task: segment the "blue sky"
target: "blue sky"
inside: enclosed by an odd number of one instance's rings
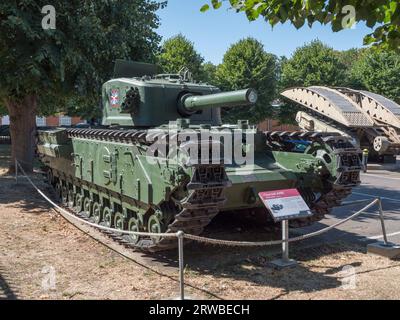
[[[207,0],[168,0],[168,6],[158,12],[161,20],[161,27],[157,30],[164,40],[179,33],[183,34],[194,43],[197,50],[206,60],[215,63],[220,63],[227,48],[233,43],[247,36],[251,36],[263,43],[266,50],[279,56],[284,55],[289,57],[297,47],[318,38],[325,43],[338,50],[344,50],[356,47],[362,47],[363,36],[372,30],[359,24],[353,29],[349,29],[336,33],[332,32],[330,26],[323,26],[315,23],[312,28],[305,26],[298,31],[291,24],[277,25],[273,29],[261,19],[254,22],[249,22],[244,14],[229,10],[227,5],[217,10],[211,10],[201,14],[200,9],[203,4],[211,2]]]

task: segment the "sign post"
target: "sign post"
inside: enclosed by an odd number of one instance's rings
[[[260,198],[272,216],[275,222],[282,222],[282,258],[271,262],[273,265],[279,268],[283,268],[296,265],[298,263],[294,260],[289,258],[289,220],[294,219],[304,218],[312,216],[312,212],[301,196],[297,189],[282,189],[284,190],[267,191],[258,193]]]
[[[272,262],[270,263],[279,268],[283,268],[296,265],[298,263],[294,260],[289,258],[289,221],[287,220],[282,220],[282,241],[283,239],[282,248],[282,258],[271,261]]]

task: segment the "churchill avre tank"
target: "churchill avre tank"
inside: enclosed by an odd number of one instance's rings
[[[179,74],[157,74],[155,65],[118,61],[115,71],[115,78],[105,83],[102,89],[102,105],[103,111],[102,126],[89,128],[61,128],[38,131],[38,153],[47,170],[48,181],[54,186],[56,193],[63,202],[93,222],[120,229],[158,233],[172,233],[180,230],[198,236],[217,214],[228,214],[233,211],[238,212],[257,211],[263,215],[265,224],[273,222],[258,196],[258,192],[281,189],[297,188],[313,212],[313,217],[291,220],[292,227],[301,226],[320,220],[351,193],[351,189],[359,183],[360,166],[359,151],[344,137],[335,133],[305,132],[260,132],[246,121],[240,121],[236,124],[221,124],[220,108],[246,106],[250,109],[257,99],[257,93],[252,89],[224,92],[209,84],[192,81],[187,72]],[[177,246],[174,238],[129,236],[127,240],[133,245],[147,251],[165,250]]]

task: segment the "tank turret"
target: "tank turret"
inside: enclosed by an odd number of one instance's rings
[[[116,73],[116,78],[104,83],[102,93],[103,116],[102,125],[137,127],[156,127],[181,118],[188,118],[191,124],[204,124],[221,125],[220,107],[246,106],[255,103],[257,99],[257,94],[254,89],[248,89],[229,92],[223,92],[218,88],[210,84],[194,81],[185,74],[153,74],[155,68],[151,69],[148,65],[140,64],[135,68],[135,63],[131,63],[132,70],[137,69],[141,72],[128,72],[126,66]],[[150,75],[143,75],[146,71]]]

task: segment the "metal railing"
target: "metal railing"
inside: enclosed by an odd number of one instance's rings
[[[9,136],[1,136],[0,134],[0,144],[11,144],[11,137]]]
[[[289,230],[287,220],[283,220],[282,240],[263,241],[259,242],[239,241],[223,240],[204,237],[195,235],[187,234],[182,231],[174,233],[156,233],[129,231],[102,226],[83,219],[73,214],[61,207],[53,201],[33,183],[32,179],[28,176],[18,161],[15,159],[15,180],[18,184],[18,167],[23,175],[39,194],[55,208],[56,208],[61,215],[70,217],[80,222],[98,229],[113,232],[120,234],[127,234],[141,236],[176,237],[178,242],[179,272],[179,296],[181,300],[185,300],[184,265],[184,238],[188,239],[206,244],[226,246],[247,247],[257,247],[277,245],[282,244],[282,260],[289,260],[288,249],[289,251],[289,243],[303,240],[320,235],[349,221],[360,215],[373,206],[378,205],[379,216],[382,230],[384,245],[388,245],[388,242],[381,199],[378,197],[353,214],[331,225],[319,230],[306,234],[291,238],[289,238]],[[341,204],[341,206],[351,206],[367,202],[368,200],[360,200]]]

